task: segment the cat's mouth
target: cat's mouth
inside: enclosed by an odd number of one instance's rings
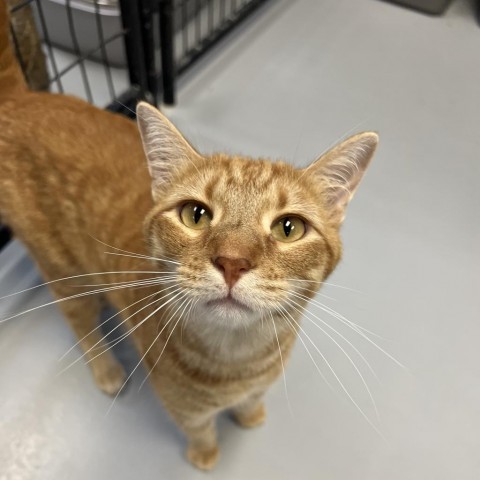
[[[249,312],[253,311],[248,306],[234,298],[230,294],[227,296],[219,299],[211,300],[206,303],[208,307],[214,307],[212,308],[218,307],[231,310],[232,309],[240,309]]]

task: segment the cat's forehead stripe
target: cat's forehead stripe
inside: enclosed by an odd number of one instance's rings
[[[204,189],[204,193],[206,198],[211,199],[213,195],[214,189],[217,182],[216,181],[213,177],[212,179],[209,179],[206,184]]]
[[[238,208],[238,202],[242,202],[242,210],[250,216],[254,213],[259,213],[259,209],[265,209],[275,211],[290,209],[307,216],[319,224],[318,211],[318,206],[298,183],[298,177],[293,167],[283,163],[274,163],[263,160],[252,160],[239,157],[228,157],[219,155],[210,157],[202,166],[199,177],[197,172],[192,172],[186,183],[195,185],[194,191],[200,189],[202,193],[198,198],[200,200],[204,199],[211,204],[220,203],[229,210]],[[246,197],[249,202],[243,202]]]
[[[206,162],[205,166],[214,177],[217,183],[224,182],[222,184],[230,187],[237,186],[243,189],[247,188],[254,189],[259,192],[266,189],[274,183],[284,182],[293,179],[292,173],[293,168],[286,164],[274,163],[263,160],[255,160],[239,157],[233,157],[229,158],[218,155],[211,157],[210,161]],[[213,193],[213,186],[210,181],[205,187],[205,193],[209,194]]]
[[[296,214],[305,217],[318,231],[322,230],[324,225],[317,190],[310,182],[291,166],[280,162],[276,163],[263,160],[255,160],[239,157],[229,157],[222,155],[207,156],[204,163],[200,165],[198,170],[190,170],[179,172],[178,179],[182,187],[169,193],[170,204],[184,200],[186,197],[203,202],[215,210],[220,209],[224,215],[241,215],[244,221],[260,220],[262,216],[273,217],[286,214]],[[238,206],[242,206],[240,212]]]
[[[278,193],[278,208],[281,209],[285,208],[288,202],[288,194],[283,188],[279,188]]]

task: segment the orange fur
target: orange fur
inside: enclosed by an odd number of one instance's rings
[[[239,424],[248,427],[260,424],[264,420],[263,394],[280,373],[294,343],[300,314],[289,305],[289,292],[299,292],[310,298],[333,269],[341,256],[339,230],[345,208],[376,147],[377,136],[369,132],[348,139],[303,171],[286,164],[219,154],[204,156],[194,150],[162,114],[146,104],[139,104],[138,113],[142,141],[134,123],[118,115],[102,111],[76,98],[27,91],[7,42],[5,8],[0,11],[0,159],[2,163],[0,211],[4,219],[27,246],[47,280],[86,274],[93,274],[77,280],[77,284],[139,281],[154,276],[160,279],[173,276],[169,284],[111,290],[102,295],[122,313],[160,399],[188,439],[187,457],[199,468],[210,469],[219,457],[214,423],[217,413],[230,408]],[[84,296],[60,303],[65,315],[81,342],[99,387],[111,394],[118,392],[124,380],[125,373],[109,351],[95,358],[91,347],[107,347],[95,328],[100,302],[97,296]],[[269,229],[277,219],[286,214],[301,217],[307,225],[306,233],[298,242],[282,243],[273,238]],[[201,231],[190,228],[180,221],[179,211],[187,201],[201,202],[212,214],[211,223]],[[52,283],[51,289],[58,298],[78,293],[71,281]],[[229,266],[242,265],[228,285],[216,258],[229,259]],[[105,254],[106,246],[100,242],[154,259]],[[137,313],[138,309],[156,298],[160,301]],[[150,269],[152,274],[132,273]],[[105,274],[94,272],[124,272]]]

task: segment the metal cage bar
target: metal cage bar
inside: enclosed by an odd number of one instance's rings
[[[157,68],[155,60],[155,49],[154,24],[155,2],[152,0],[141,0],[139,3],[139,11],[142,36],[142,44],[143,54],[147,78],[147,89],[145,97],[150,103],[157,104],[158,102],[158,88],[159,84],[158,79]]]
[[[163,89],[163,102],[168,105],[175,104],[175,79],[176,75],[174,53],[174,4],[173,0],[159,0],[159,18],[162,73]]]
[[[109,61],[106,48],[106,44],[102,22],[100,15],[100,8],[98,0],[94,0],[95,16],[98,37],[100,44],[101,55],[102,61],[104,68],[106,80],[110,96],[111,101],[113,101],[115,97],[115,89],[114,85]]]
[[[78,59],[81,59],[81,54],[74,21],[72,11],[71,4],[71,0],[66,0],[66,4],[67,18],[69,26],[69,30],[71,38],[73,45],[74,51]],[[93,102],[93,98],[88,77],[86,69],[84,64],[84,60],[82,58],[78,63],[83,81],[83,83],[88,101],[91,103]]]
[[[141,17],[139,7],[139,2],[128,0],[119,0],[120,7],[122,14],[122,21],[125,32],[125,46],[130,83],[134,86],[138,87],[140,98],[144,99],[147,97],[148,85],[148,79],[147,68],[144,55],[144,49],[142,33]]]
[[[55,57],[49,35],[44,14],[42,5],[40,0],[35,0],[35,4],[37,9],[42,32],[44,40],[48,53],[49,60],[52,66],[53,73],[56,80],[55,82],[60,93],[64,93],[64,89],[60,77],[58,73],[58,69]],[[53,82],[51,80],[50,84]]]
[[[175,79],[194,63],[207,51],[231,31],[266,0],[159,0],[159,15],[160,45],[162,65],[163,103],[167,105],[174,105],[176,96]],[[177,48],[175,43],[179,39],[181,43],[181,48]],[[176,55],[176,51],[181,53]]]

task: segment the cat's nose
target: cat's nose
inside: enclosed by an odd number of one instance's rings
[[[249,260],[245,258],[233,258],[227,257],[219,256],[212,259],[213,263],[216,268],[222,272],[225,279],[226,285],[231,289],[239,279],[242,274],[246,272],[252,268],[251,264]]]

